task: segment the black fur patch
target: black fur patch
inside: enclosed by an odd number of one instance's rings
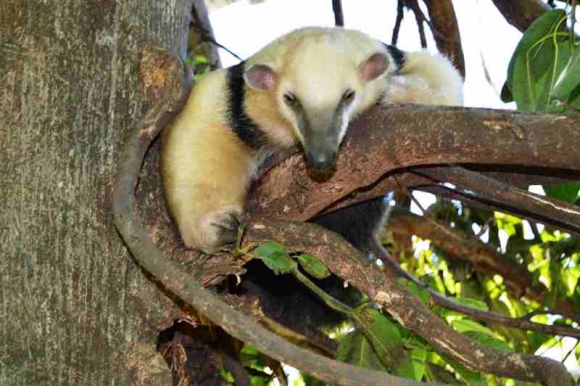
[[[373,199],[349,206],[319,217],[313,220],[313,222],[341,235],[350,243],[362,252],[367,256],[372,253],[373,238],[377,237],[378,232],[380,232],[379,228],[383,223],[385,215],[387,211],[387,206],[384,201],[384,197],[379,197]]]
[[[227,71],[228,105],[228,116],[231,127],[241,141],[251,148],[257,150],[266,144],[267,140],[265,134],[257,125],[246,113],[244,105],[245,95],[245,82],[243,77],[245,62],[243,61],[231,67]]]
[[[405,63],[406,56],[405,52],[401,50],[394,46],[383,43],[387,49],[389,53],[393,59],[397,67],[397,69],[396,73],[398,73]]]

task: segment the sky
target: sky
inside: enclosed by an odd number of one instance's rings
[[[501,109],[515,109],[515,103],[504,104],[500,99],[499,94],[505,81],[510,58],[521,37],[521,32],[508,24],[490,0],[453,0],[460,31],[466,65],[465,94],[465,106]],[[250,4],[249,0],[243,0],[209,13],[216,41],[243,58],[248,57],[276,38],[294,29],[309,26],[334,26],[334,18],[330,0],[269,0],[256,4]],[[396,16],[396,0],[342,0],[345,28],[360,30],[389,44]],[[414,14],[410,12],[405,12],[397,46],[406,51],[421,50]],[[557,359],[562,357],[574,343],[575,339],[565,338],[563,347],[557,347],[546,350],[540,348],[538,353]],[[236,64],[239,60],[220,48],[220,55],[224,68]],[[428,193],[414,192],[424,207],[428,207],[436,199]],[[580,371],[573,354],[566,363],[568,369],[573,369],[577,378]],[[429,29],[425,26],[429,51],[436,52],[436,47]],[[491,81],[485,79],[484,62]],[[535,187],[534,192],[543,194],[541,187]],[[416,206],[411,210],[421,212]]]

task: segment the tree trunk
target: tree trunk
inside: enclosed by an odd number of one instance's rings
[[[2,251],[0,265],[0,385],[128,385],[136,378],[138,384],[171,385],[171,376],[160,356],[155,351],[157,331],[173,319],[157,310],[158,302],[170,303],[132,261],[115,228],[111,211],[112,186],[121,144],[128,131],[147,108],[150,96],[139,61],[147,47],[156,45],[182,55],[192,0],[167,2],[135,0],[59,1],[3,0],[0,15],[0,141],[3,147],[0,157],[0,195],[4,204],[0,214],[0,237]],[[153,297],[154,309],[138,299]]]

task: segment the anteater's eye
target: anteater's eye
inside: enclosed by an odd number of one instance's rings
[[[291,93],[287,93],[283,95],[284,101],[287,105],[292,106],[296,105],[298,102],[297,98],[292,94]]]
[[[342,99],[344,103],[349,104],[354,100],[355,96],[355,91],[348,89],[343,95]]]

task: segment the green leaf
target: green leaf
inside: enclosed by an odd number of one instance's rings
[[[509,345],[505,342],[498,339],[492,336],[487,333],[483,333],[479,331],[468,331],[462,334],[468,337],[472,340],[480,344],[487,346],[492,347],[498,350],[506,352],[511,352],[512,350]]]
[[[259,257],[269,257],[272,253],[277,252],[287,252],[286,248],[282,245],[273,241],[266,241],[257,248],[255,249],[254,253]]]
[[[508,68],[508,85],[518,106],[518,110],[525,111],[547,110],[550,105],[550,93],[556,81],[556,77],[567,62],[569,57],[569,44],[562,42],[562,38],[554,35],[560,31],[564,31],[566,14],[561,10],[554,10],[545,13],[530,26],[521,39],[513,55]]]
[[[516,227],[522,225],[522,220],[514,216],[499,212],[494,212],[494,216],[496,220],[496,223],[499,229],[504,230],[508,236],[514,236],[516,233]]]
[[[451,358],[451,357],[446,355],[442,355],[442,357],[457,373],[469,386],[485,386],[486,384],[483,374],[469,369],[467,367]]]
[[[576,182],[567,183],[550,186],[544,186],[544,190],[547,196],[574,204],[579,197],[580,191],[580,183]],[[578,71],[580,72],[580,68]]]
[[[232,374],[223,367],[220,370],[220,376],[227,382],[233,384],[235,381],[235,379]]]
[[[481,310],[487,311],[489,309],[487,303],[475,299],[463,297],[456,298],[456,300],[463,304],[465,304],[478,309]]]
[[[570,56],[568,61],[565,66],[561,71],[552,90],[552,97],[560,100],[564,102],[569,100],[573,90],[580,85],[580,47],[575,47],[574,53]]]
[[[525,32],[516,48],[508,66],[508,73],[507,84],[512,93],[514,89],[514,81],[513,77],[516,65],[516,60],[520,57],[525,56],[537,42],[546,36],[555,29],[560,20],[565,16],[565,12],[561,10],[555,10],[545,13],[537,19],[532,24]],[[541,56],[536,62],[535,70],[539,73],[543,73],[549,68],[553,51],[553,46],[549,44],[537,48],[545,50],[546,55]]]
[[[276,274],[282,274],[289,273],[297,267],[297,263],[291,259],[288,252],[285,247],[273,241],[267,241],[259,246],[254,252],[266,265],[269,268]]]
[[[194,62],[197,64],[204,64],[209,63],[209,61],[207,57],[200,55],[196,55],[194,58]]]
[[[341,341],[337,350],[336,358],[341,361],[365,368],[386,371],[388,370],[373,349],[370,343],[361,330],[355,330],[355,331],[345,336]]]
[[[313,256],[309,254],[301,254],[295,257],[298,261],[300,265],[308,274],[317,279],[322,279],[326,278],[330,276],[330,272],[326,266],[319,260]]]
[[[404,345],[406,349],[416,349],[429,350],[430,348],[429,344],[422,338],[417,335],[413,334],[411,337],[406,340],[405,339]]]
[[[537,88],[539,89],[538,96],[539,96],[535,110],[549,112],[565,112],[560,102],[566,102],[567,97],[562,101],[553,97],[553,91],[559,75],[563,71],[570,59],[572,54],[568,42],[562,42],[555,45],[555,50],[551,65],[546,73],[544,81],[538,83]]]
[[[495,334],[490,329],[478,323],[468,319],[456,319],[451,322],[452,327],[456,330],[461,333],[465,333],[471,331],[477,331],[481,333],[486,334],[492,336]]]
[[[427,355],[427,351],[422,349],[415,349],[411,351],[411,355],[406,355],[406,358],[399,363],[396,367],[394,374],[409,379],[413,379],[418,381],[422,380],[425,373]]]
[[[574,292],[577,288],[580,277],[580,269],[567,269],[562,271],[562,282],[564,287],[566,291],[565,295],[569,297],[573,296]]]
[[[289,257],[288,253],[286,252],[275,251],[267,257],[262,257],[262,260],[266,265],[269,268],[276,274],[284,274],[289,273],[293,270],[297,268],[297,263]]]
[[[427,373],[430,381],[437,382],[445,384],[454,385],[458,384],[458,382],[454,375],[450,372],[436,365],[431,363],[427,363],[426,369],[426,373]]]
[[[422,302],[427,305],[429,304],[430,294],[428,289],[419,287],[416,283],[412,282],[408,282],[407,288],[421,299]]]
[[[384,359],[385,364],[391,364],[396,360],[400,358],[399,354],[403,351],[402,346],[403,342],[397,325],[377,310],[373,309],[368,309],[361,311],[355,311],[357,321],[362,324],[361,328],[367,338],[370,342],[380,358]]]
[[[512,93],[508,85],[508,84],[507,80],[503,85],[501,91],[500,97],[502,101],[502,102],[507,103],[513,102],[514,100]]]

